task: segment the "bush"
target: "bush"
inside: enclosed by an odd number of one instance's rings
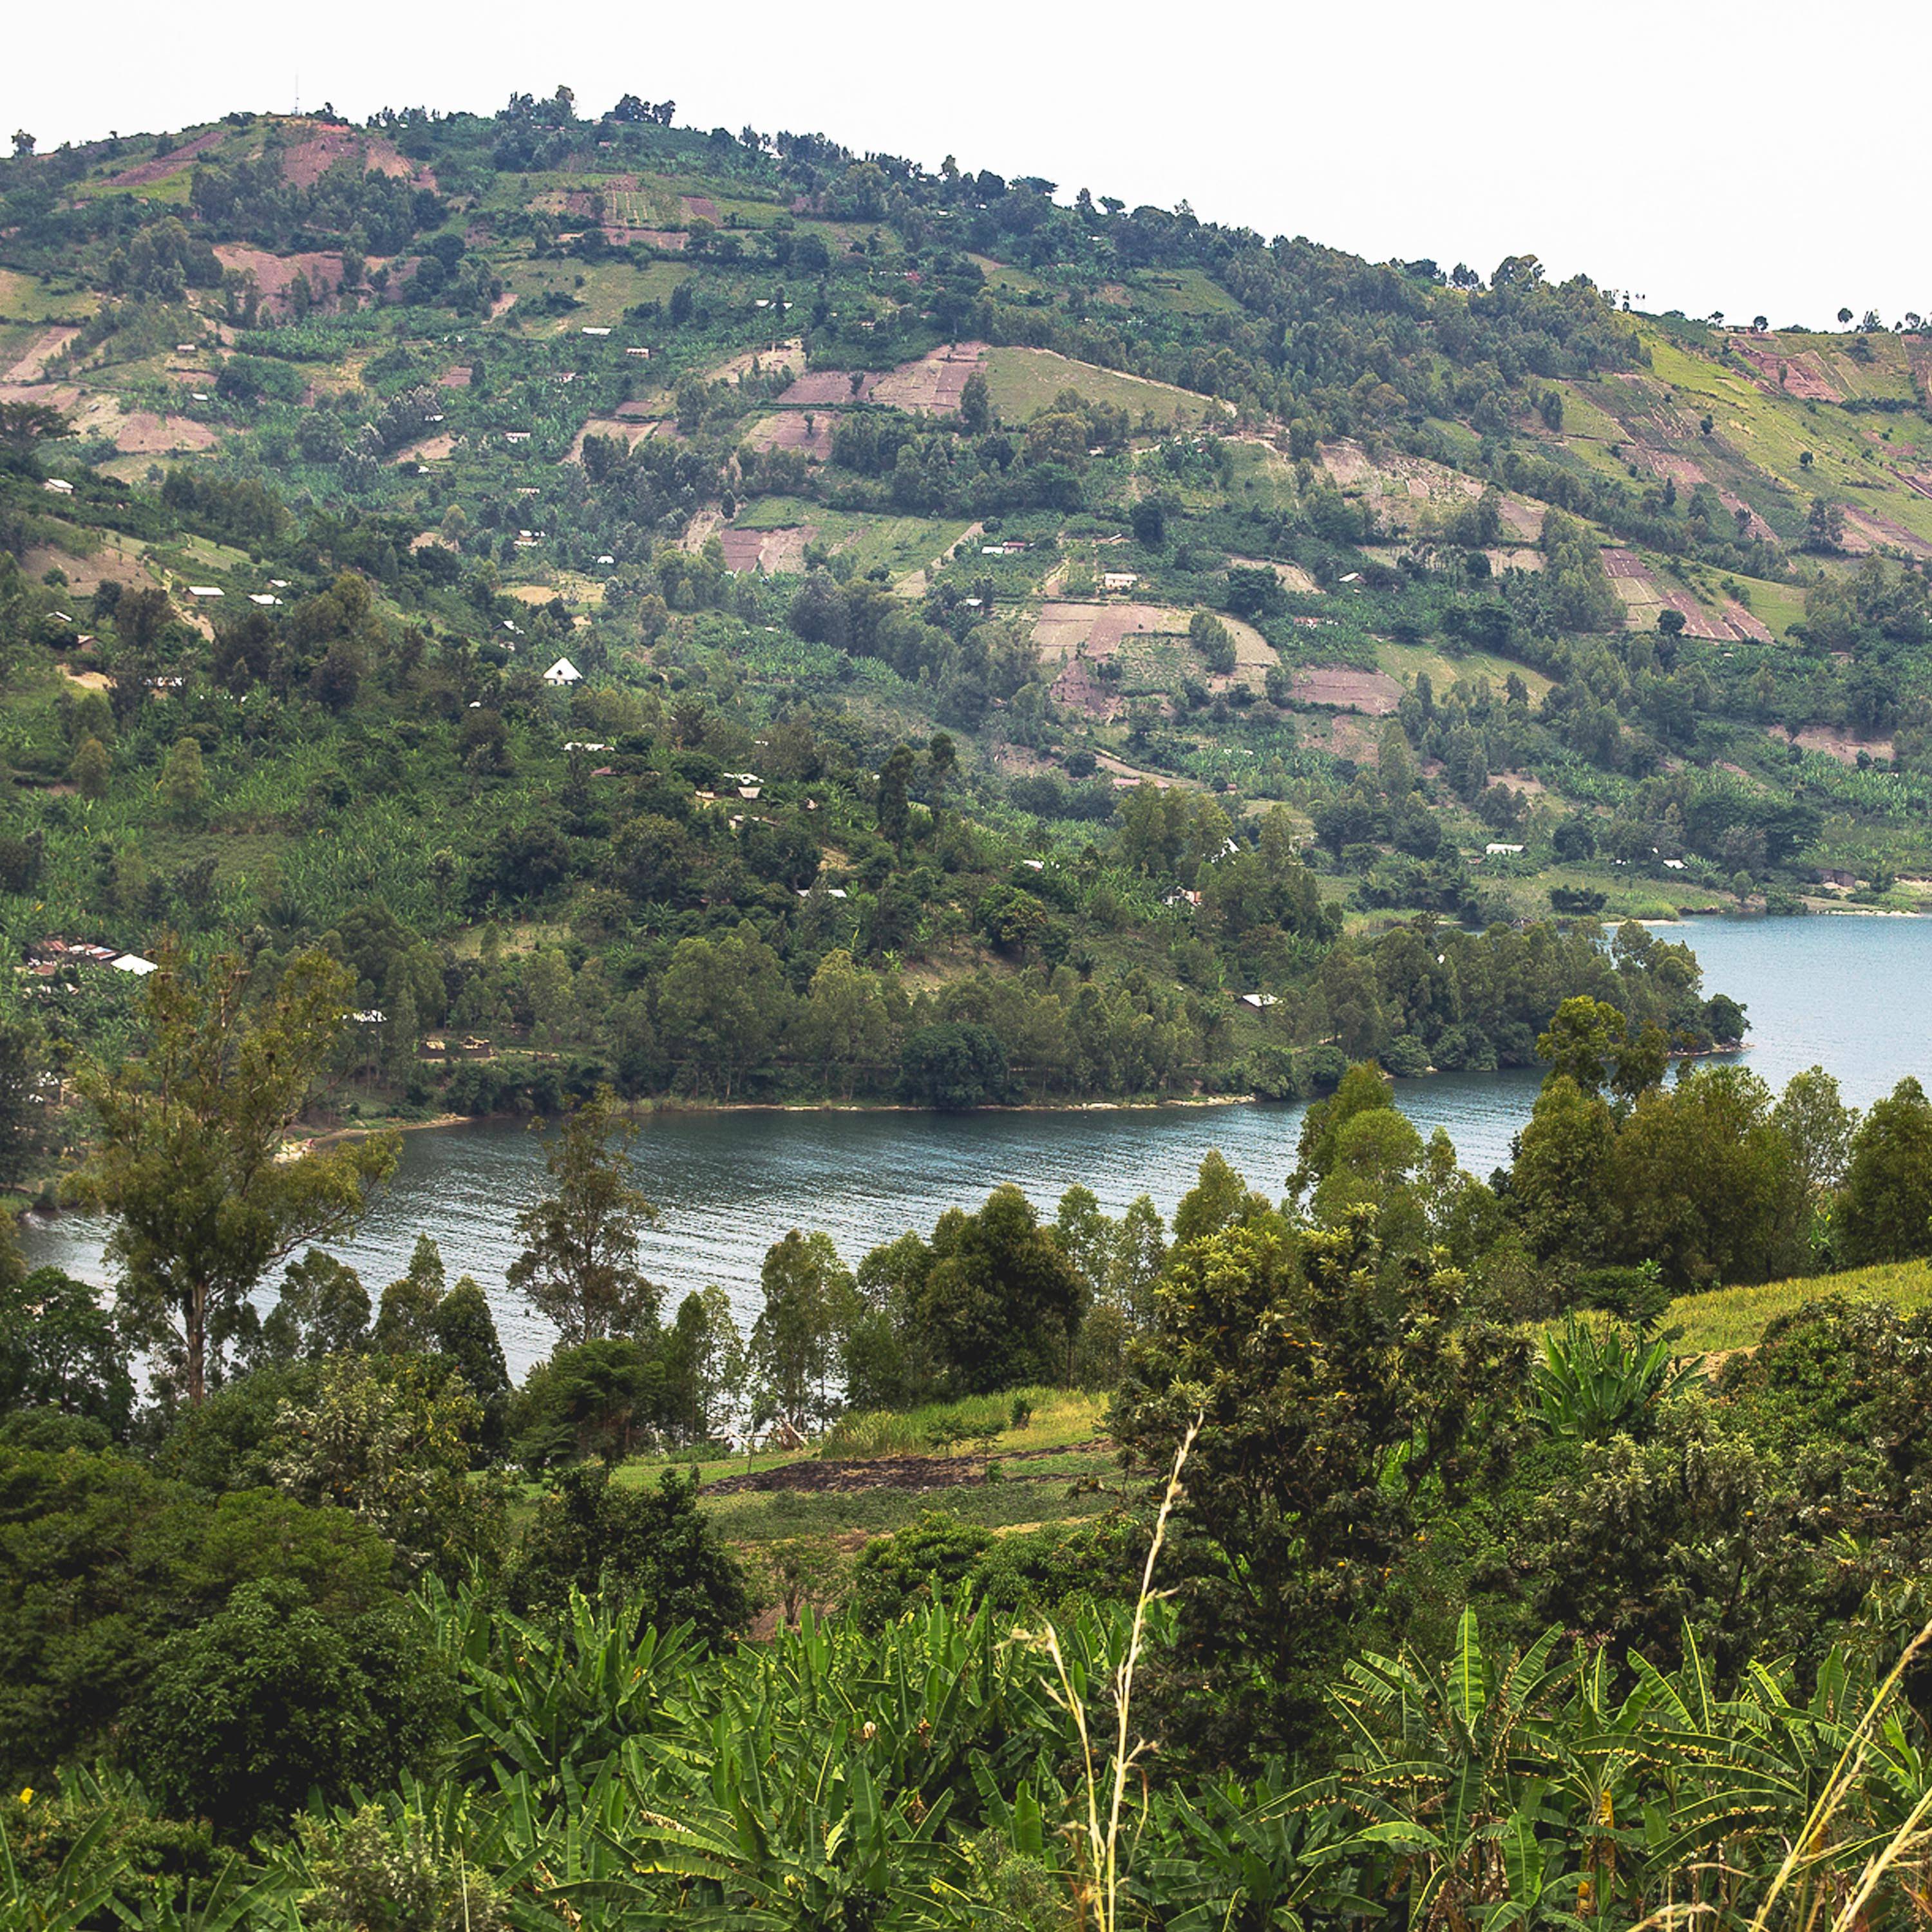
[[[542,1506],[506,1579],[508,1601],[519,1613],[565,1610],[574,1589],[587,1598],[620,1598],[634,1614],[638,1626],[666,1628],[688,1622],[700,1641],[715,1646],[748,1625],[753,1606],[742,1570],[696,1505],[697,1480],[665,1470],[656,1490],[614,1487],[605,1468],[587,1467],[569,1471]]]
[[[163,1647],[134,1729],[134,1758],[158,1796],[182,1815],[207,1816],[222,1836],[237,1838],[301,1807],[316,1788],[328,1798],[392,1783],[424,1758],[443,1728],[451,1688],[419,1628],[402,1609],[385,1606],[338,1624],[323,1618],[298,1586],[274,1579],[240,1586],[218,1615],[170,1639]]]

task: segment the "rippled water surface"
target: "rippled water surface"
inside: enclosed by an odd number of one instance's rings
[[[1170,1213],[1208,1149],[1219,1148],[1258,1189],[1276,1193],[1293,1162],[1300,1106],[1231,1106],[975,1114],[754,1112],[660,1115],[646,1120],[635,1146],[639,1180],[662,1213],[644,1243],[647,1268],[674,1292],[722,1282],[747,1322],[756,1310],[758,1267],[768,1245],[793,1226],[829,1232],[848,1262],[909,1227],[926,1230],[946,1208],[974,1204],[998,1182],[1018,1181],[1048,1214],[1066,1186],[1082,1182],[1115,1214],[1143,1191]],[[1773,1084],[1816,1062],[1838,1075],[1850,1101],[1865,1105],[1908,1072],[1932,1077],[1932,920],[1828,917],[1806,920],[1713,920],[1670,932],[1695,944],[1711,990],[1725,990],[1748,1005],[1754,1031],[1746,1062]],[[548,1350],[548,1327],[506,1293],[514,1214],[542,1186],[541,1149],[521,1126],[493,1122],[406,1134],[398,1174],[353,1240],[338,1250],[375,1291],[403,1269],[418,1233],[436,1238],[450,1276],[475,1274],[491,1297],[514,1373]],[[1534,1100],[1540,1076],[1527,1071],[1400,1082],[1397,1102],[1425,1132],[1446,1126],[1467,1167],[1485,1174],[1502,1162]],[[30,1256],[104,1282],[100,1224],[69,1216],[28,1234]]]

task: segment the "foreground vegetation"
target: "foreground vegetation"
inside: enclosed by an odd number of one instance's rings
[[[115,1299],[0,1248],[0,1764],[19,1794],[0,1817],[0,1894],[9,1922],[80,1932],[191,1924],[398,1932],[686,1924],[1036,1928],[1469,1921],[1624,1925],[1688,1908],[1724,1926],[1912,1916],[1925,1880],[1924,1572],[1931,1318],[1916,1306],[1932,1246],[1932,1105],[1911,1080],[1859,1117],[1815,1069],[1775,1096],[1742,1068],[1669,1070],[1664,1030],[1587,998],[1566,1001],[1536,1045],[1550,1070],[1512,1167],[1484,1183],[1416,1132],[1367,1063],[1308,1112],[1287,1197],[1272,1199],[1212,1154],[1168,1225],[1144,1198],[1116,1221],[1075,1186],[1048,1221],[1011,1186],[847,1264],[824,1236],[794,1232],[771,1248],[748,1336],[715,1289],[669,1311],[640,1270],[627,1120],[606,1089],[561,1122],[508,1282],[556,1330],[554,1351],[514,1387],[482,1290],[446,1280],[432,1239],[379,1294],[312,1245],[352,1226],[394,1154],[389,1138],[281,1145],[356,993],[347,970],[316,951],[259,986],[233,962],[202,974],[170,952],[146,987],[139,1055],[84,1066],[94,1144],[69,1184],[114,1218]],[[1838,1276],[1783,1278],[1802,1253],[1876,1263]],[[297,1250],[265,1317],[253,1292]]]

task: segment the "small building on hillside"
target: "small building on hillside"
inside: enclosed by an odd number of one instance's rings
[[[1102,580],[1103,589],[1108,592],[1123,592],[1132,590],[1138,582],[1138,574],[1128,572],[1110,572],[1103,574]]]
[[[560,657],[543,674],[543,682],[554,686],[566,686],[581,681],[582,674],[567,657]]]

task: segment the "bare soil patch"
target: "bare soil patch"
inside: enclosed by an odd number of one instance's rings
[[[360,135],[348,129],[330,127],[283,151],[282,169],[284,178],[296,188],[310,188],[328,169],[343,160],[360,158],[364,172],[377,172],[394,178],[411,179],[416,185],[434,188],[434,176],[427,170],[419,170],[387,140]]]
[[[1822,754],[1846,766],[1855,766],[1862,751],[1874,760],[1890,760],[1894,754],[1894,744],[1891,738],[1861,739],[1846,731],[1823,725],[1810,725],[1801,728],[1794,741],[1807,750]],[[1788,741],[1788,735],[1780,727],[1767,727],[1767,735],[1775,740]]]
[[[1754,370],[1758,386],[1770,393],[1780,393],[1802,400],[1814,400],[1837,404],[1845,400],[1842,393],[1832,383],[1817,354],[1809,350],[1789,357],[1759,341],[1733,337],[1729,346]]]
[[[1847,506],[1845,514],[1846,532],[1844,549],[1856,554],[1882,548],[1902,550],[1917,559],[1932,558],[1932,544],[1890,518],[1864,510]]]
[[[1388,716],[1396,711],[1403,688],[1388,674],[1346,667],[1310,667],[1295,671],[1290,683],[1290,694],[1296,703],[1325,706],[1375,717]]]
[[[795,338],[766,349],[743,352],[706,372],[704,380],[709,382],[725,382],[735,386],[755,368],[762,373],[774,373],[781,370],[802,373],[806,352],[802,339]]]
[[[138,410],[123,418],[115,434],[116,445],[125,454],[159,454],[184,449],[202,450],[214,448],[218,437],[209,426],[187,418]]]
[[[1081,653],[1098,662],[1114,656],[1126,636],[1142,634],[1186,636],[1189,614],[1172,608],[1142,603],[1050,602],[1043,606],[1034,626],[1034,640],[1046,664]]]
[[[1041,1449],[1000,1450],[997,1456],[914,1456],[849,1460],[808,1458],[740,1475],[720,1478],[704,1484],[706,1496],[789,1492],[839,1493],[880,1488],[920,1491],[950,1488],[984,1481],[987,1461],[997,1459],[1003,1466],[1106,1448],[1104,1438],[1087,1443]],[[1057,1474],[1034,1480],[1060,1481],[1064,1478]]]
[[[1320,594],[1320,587],[1306,572],[1297,565],[1246,556],[1230,556],[1229,564],[1238,567],[1272,570],[1285,590],[1297,594],[1306,595]]]
[[[220,244],[213,250],[224,267],[253,275],[263,298],[283,314],[290,310],[288,292],[298,274],[306,278],[312,292],[320,298],[332,298],[340,290],[343,266],[340,253],[311,252],[281,256],[246,244]]]
[[[628,449],[634,449],[638,444],[662,432],[667,427],[661,420],[614,420],[606,418],[592,418],[577,432],[565,460],[581,463],[584,442],[591,434],[622,441]]]
[[[616,247],[640,243],[664,251],[682,252],[686,248],[689,236],[683,231],[607,224],[603,230],[607,242]]]
[[[1492,548],[1484,551],[1494,572],[1499,572],[1512,568],[1538,572],[1544,568],[1544,560],[1540,550],[1520,546]]]
[[[197,136],[165,154],[136,165],[112,178],[110,184],[117,188],[135,188],[153,184],[178,172],[185,164],[220,143],[225,130],[218,128]]]
[[[0,374],[0,380],[10,382],[29,384],[43,380],[46,364],[81,333],[78,327],[57,326],[47,329],[12,366]]]
[[[50,568],[58,567],[68,579],[70,588],[77,596],[92,596],[103,581],[112,580],[129,587],[158,587],[155,579],[140,558],[106,545],[86,557],[75,557],[52,546],[42,544],[28,548],[20,559],[24,573],[38,580]]]
[[[869,400],[883,378],[880,373],[824,370],[805,372],[776,400],[783,406],[805,407],[833,407]]]
[[[62,384],[50,387],[0,380],[0,401],[40,403],[64,412],[73,410],[79,404],[82,392],[76,385]]]
[[[457,441],[454,435],[446,433],[440,434],[421,439],[399,450],[395,460],[398,464],[414,461],[428,462],[445,460],[452,454]]]
[[[831,451],[833,418],[829,415],[812,415],[808,411],[790,410],[777,412],[755,423],[745,436],[744,442],[755,451],[770,448],[797,449],[821,460],[829,460]]]
[[[687,220],[694,221],[701,220],[710,223],[714,228],[722,225],[722,218],[716,202],[708,196],[680,196],[682,206]]]
[[[437,379],[438,386],[452,388],[466,388],[471,386],[472,369],[470,364],[458,363],[451,364]]]

